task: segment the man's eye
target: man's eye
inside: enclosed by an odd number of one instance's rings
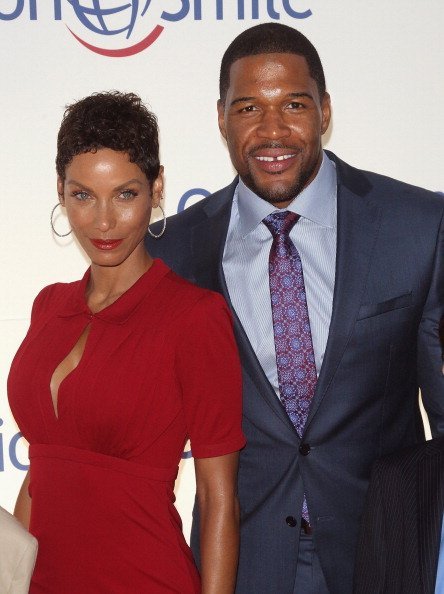
[[[292,102],[287,106],[291,109],[299,109],[304,107],[304,105],[302,103],[294,101],[295,102]]]
[[[253,105],[249,105],[244,107],[239,111],[244,112],[251,112],[256,111],[256,107]]]

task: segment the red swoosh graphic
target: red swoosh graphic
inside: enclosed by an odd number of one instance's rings
[[[70,32],[75,38],[78,41],[84,46],[90,50],[98,54],[110,57],[127,57],[138,53],[144,50],[153,43],[154,43],[165,28],[157,24],[156,27],[151,31],[149,35],[133,46],[121,49],[110,49],[100,48],[90,44],[80,38],[68,27],[67,27]]]

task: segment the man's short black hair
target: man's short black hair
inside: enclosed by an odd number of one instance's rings
[[[219,83],[220,99],[224,104],[230,81],[230,69],[233,63],[239,59],[254,55],[276,53],[287,53],[299,55],[305,58],[311,76],[317,84],[320,98],[322,99],[326,90],[324,71],[317,51],[311,42],[299,31],[289,26],[277,23],[263,23],[250,28],[238,35],[231,43],[224,54],[221,64]]]

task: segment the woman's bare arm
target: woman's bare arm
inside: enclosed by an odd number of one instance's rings
[[[200,539],[202,594],[233,594],[235,587],[239,548],[239,508],[237,496],[237,486],[238,452],[218,457],[195,459],[197,497],[200,515]]]

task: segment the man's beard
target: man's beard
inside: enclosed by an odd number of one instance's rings
[[[305,172],[300,172],[299,176],[295,178],[294,182],[289,186],[280,188],[276,186],[272,189],[258,186],[250,172],[246,176],[242,176],[242,180],[249,189],[262,199],[272,204],[277,206],[281,203],[292,201],[304,188],[312,173],[315,168],[313,170]],[[270,174],[278,177],[281,173]]]

